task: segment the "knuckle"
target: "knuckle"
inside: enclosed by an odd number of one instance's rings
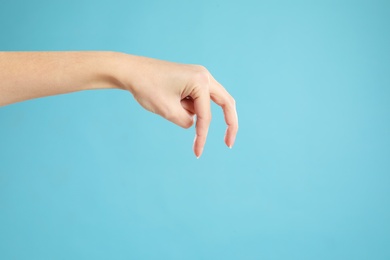
[[[211,112],[210,112],[206,114],[204,118],[206,122],[209,122],[207,123],[211,122],[212,118],[212,116]]]
[[[211,113],[209,113],[202,115],[203,116],[199,115],[198,116],[197,121],[201,120],[203,124],[208,125],[210,125],[211,119],[212,121],[212,117]]]
[[[239,128],[239,126],[237,123],[233,128],[234,131],[237,132]]]
[[[205,66],[201,65],[194,65],[194,66],[197,70],[197,71],[205,73],[209,73],[207,68]]]
[[[204,66],[200,65],[194,65],[195,67],[193,74],[193,80],[195,84],[207,89],[209,88],[210,78],[210,74],[209,72]]]
[[[236,102],[234,98],[231,96],[229,98],[229,104],[233,107],[237,106],[236,105]]]

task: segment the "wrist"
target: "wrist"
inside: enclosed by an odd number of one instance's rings
[[[103,79],[109,86],[108,88],[126,89],[125,82],[126,69],[124,65],[125,59],[126,54],[118,52],[104,51],[105,52],[100,52],[99,57],[100,57],[99,61],[101,61],[98,66],[98,72],[100,69],[100,75]]]
[[[109,64],[109,71],[111,75],[112,80],[116,86],[116,88],[128,91],[134,94],[134,88],[133,79],[136,75],[135,76],[135,72],[137,61],[134,60],[138,57],[136,56],[120,52],[109,52],[111,62]]]

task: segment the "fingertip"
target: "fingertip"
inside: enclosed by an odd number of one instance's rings
[[[186,129],[187,129],[193,126],[194,122],[195,122],[194,117],[195,116],[189,115],[187,119],[183,124],[182,127]]]
[[[197,159],[199,159],[201,156],[203,151],[203,147],[200,143],[199,145],[199,140],[197,135],[196,134],[194,141],[193,147],[194,153]]]
[[[187,129],[193,126],[195,122],[194,115],[190,114],[188,111],[184,110],[180,110],[180,112],[176,112],[176,114],[172,116],[165,118],[183,128]]]
[[[233,146],[235,142],[236,134],[236,132],[232,132],[230,127],[228,127],[225,134],[225,144],[231,149]]]
[[[197,149],[194,149],[194,153],[197,159],[199,159],[201,156],[201,152],[197,151]]]
[[[199,159],[201,157],[202,153],[203,152],[197,152],[199,153],[195,153],[197,159]]]

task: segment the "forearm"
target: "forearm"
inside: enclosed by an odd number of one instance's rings
[[[117,88],[124,88],[122,80],[124,72],[123,59],[129,60],[129,56],[124,54],[113,52],[95,52],[90,51],[86,52],[0,52],[0,106],[34,98],[66,93],[90,89]]]

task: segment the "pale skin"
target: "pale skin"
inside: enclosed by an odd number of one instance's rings
[[[81,52],[0,52],[0,106],[3,106],[30,99],[91,89],[121,89],[131,92],[136,100],[146,109],[184,128],[190,128],[195,122],[194,116],[196,115],[196,133],[193,148],[197,158],[201,157],[205,144],[211,119],[210,100],[222,107],[227,128],[224,141],[230,149],[234,144],[238,128],[238,119],[234,100],[221,84],[216,81],[206,68],[202,66],[176,63],[122,53],[101,51],[97,52],[79,51]]]

